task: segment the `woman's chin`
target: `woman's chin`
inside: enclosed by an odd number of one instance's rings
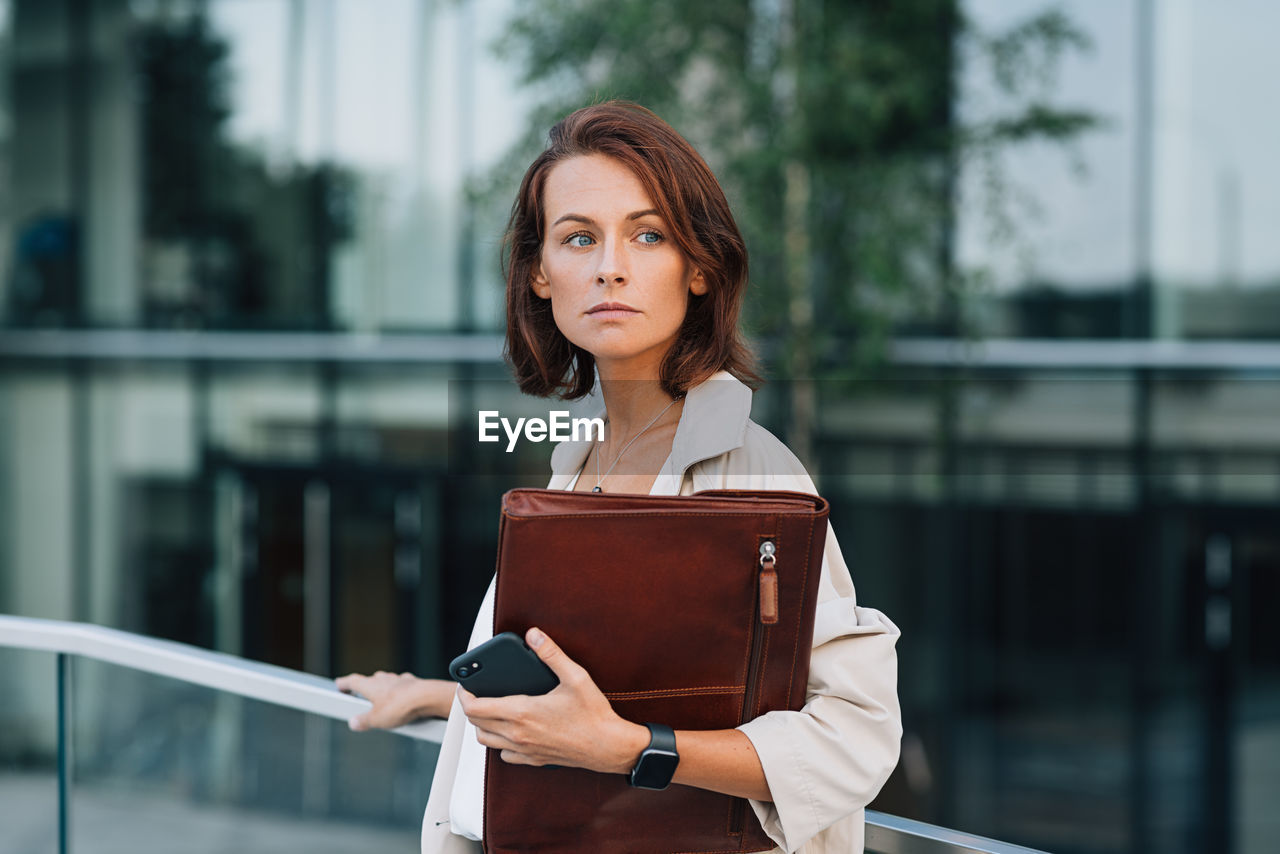
[[[570,339],[574,344],[590,353],[598,360],[628,360],[651,352],[658,346],[657,342],[645,341],[636,341],[634,335],[627,334],[624,330],[614,328],[595,331],[593,334]]]

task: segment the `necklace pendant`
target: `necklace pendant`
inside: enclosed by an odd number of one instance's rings
[[[602,488],[598,485],[594,487],[590,490],[594,493],[600,493],[602,492]]]

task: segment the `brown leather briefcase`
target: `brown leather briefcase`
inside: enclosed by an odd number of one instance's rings
[[[620,716],[636,723],[664,723],[678,730],[729,729],[773,710],[799,710],[805,702],[815,608],[828,518],[828,503],[819,496],[797,492],[720,490],[670,497],[517,489],[504,495],[499,542],[494,632],[513,631],[520,635],[537,624],[590,673]],[[486,852],[592,852],[626,854],[765,851],[774,848],[746,800],[678,784],[661,791],[632,788],[626,777],[577,769],[510,765],[490,748],[485,761],[484,844]]]

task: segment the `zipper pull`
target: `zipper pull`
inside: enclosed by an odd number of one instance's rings
[[[776,566],[776,544],[770,540],[766,540],[761,543],[759,551],[760,555],[759,564],[760,568],[759,581],[759,606],[760,620],[762,624],[770,625],[778,623],[778,594]]]

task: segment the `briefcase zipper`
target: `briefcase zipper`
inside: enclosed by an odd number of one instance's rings
[[[759,670],[767,627],[778,622],[778,597],[776,563],[777,544],[771,540],[763,540],[759,547],[759,560],[757,612],[758,619],[752,630],[752,642],[741,722],[745,724],[752,719],[760,677]],[[743,830],[746,802],[740,798],[735,804],[731,815],[730,834],[740,834]]]
[[[778,619],[778,595],[776,565],[776,544],[770,540],[765,540],[760,544],[759,603],[759,615],[761,624],[770,625],[777,623]]]
[[[754,704],[759,678],[758,670],[766,632],[762,626],[774,625],[778,619],[778,605],[776,559],[776,544],[771,540],[763,540],[759,547],[759,561],[757,611],[759,624],[752,629],[752,646],[750,654],[742,722],[746,723],[750,718]]]

